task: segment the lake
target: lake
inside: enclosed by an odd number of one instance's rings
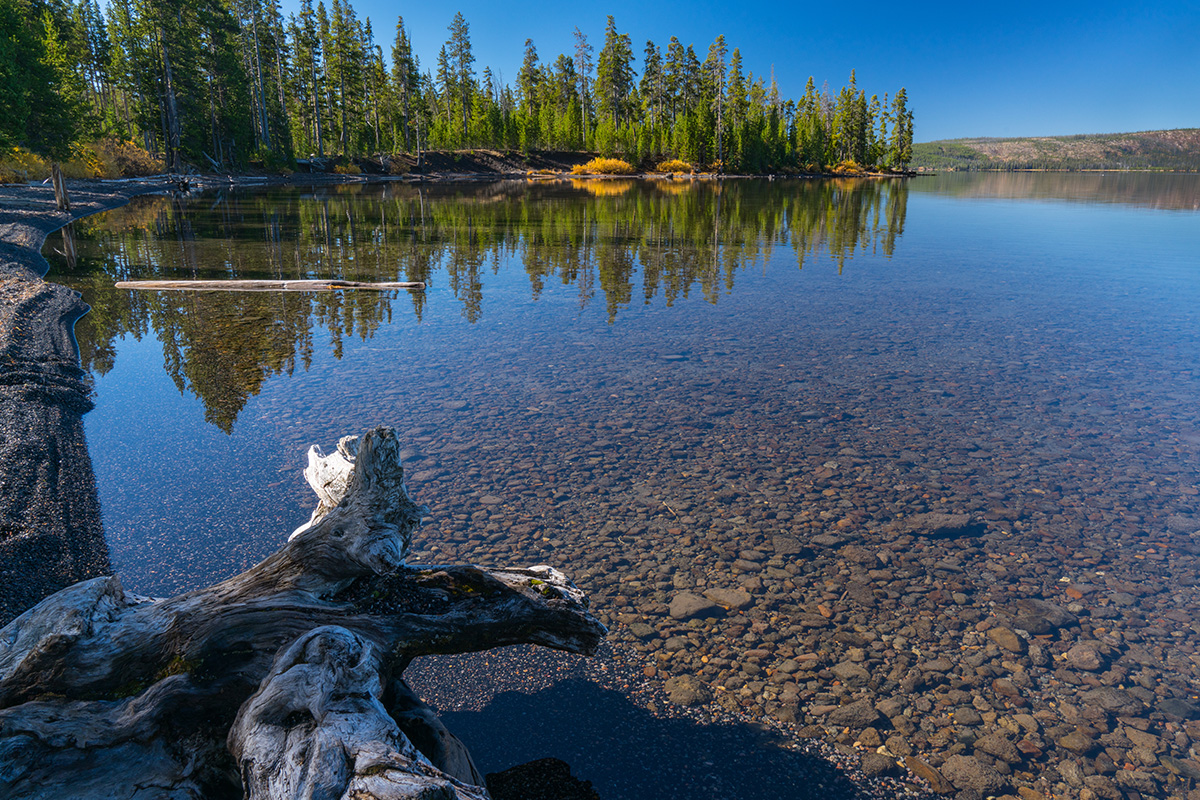
[[[424,689],[487,770],[559,753],[604,796],[770,796],[805,784],[804,770],[780,755],[803,733],[843,751],[920,756],[962,786],[1028,786],[1047,793],[1096,784],[1162,797],[1188,784],[1192,745],[1200,742],[1200,649],[1196,649],[1200,536],[1200,175],[1022,173],[880,180],[570,181],[446,185],[366,184],[222,191],[179,199],[150,197],[73,225],[78,257],[69,265],[47,245],[51,279],[78,288],[93,310],[75,325],[82,361],[95,377],[97,408],[84,417],[113,564],[129,590],[154,596],[185,591],[241,571],[279,547],[316,503],[300,474],[307,448],[384,423],[402,433],[410,494],[432,508],[409,561],[555,565],[571,575],[612,630],[609,661],[591,665],[523,652],[430,664]],[[116,280],[162,278],[328,278],[426,281],[425,292],[181,293],[115,290]],[[569,720],[495,742],[509,717],[577,704],[642,731],[661,769],[611,768],[578,738],[613,735]],[[700,705],[673,704],[663,682],[679,675],[700,686]],[[708,766],[680,759],[672,743],[687,737],[708,747]],[[478,691],[461,692],[451,669],[470,670]]]

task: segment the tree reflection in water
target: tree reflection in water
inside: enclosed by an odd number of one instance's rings
[[[610,324],[633,302],[637,287],[643,304],[661,298],[668,305],[697,291],[711,304],[733,289],[737,272],[770,259],[775,248],[790,248],[799,268],[818,254],[827,255],[840,271],[854,254],[867,249],[891,255],[904,228],[908,183],[868,180],[706,181],[621,181],[532,182],[516,181],[477,185],[363,184],[216,193],[186,198],[144,198],[113,212],[76,223],[77,264],[57,263],[55,278],[81,291],[92,309],[76,329],[83,366],[102,375],[114,367],[116,338],[154,333],[164,346],[164,367],[181,392],[188,391],[204,402],[207,420],[228,433],[244,405],[268,377],[310,367],[316,330],[326,331],[337,358],[347,337],[369,338],[396,313],[423,314],[426,300],[421,292],[239,293],[137,292],[112,288],[116,281],[161,278],[230,279],[344,279],[362,281],[420,281],[449,288],[470,323],[484,316],[484,273],[522,266],[534,301],[553,280],[576,288],[580,307],[602,301]]]

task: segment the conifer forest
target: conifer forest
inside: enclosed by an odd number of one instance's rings
[[[742,51],[719,36],[705,49],[670,37],[665,43],[647,42],[639,49],[609,15],[601,40],[592,41],[576,27],[571,51],[545,56],[529,38],[512,84],[475,60],[469,23],[461,13],[453,15],[434,64],[421,64],[402,16],[385,35],[356,13],[349,0],[302,0],[297,13],[284,16],[276,0],[107,0],[0,0],[0,136],[0,145],[64,159],[78,144],[106,137],[134,143],[160,158],[169,170],[285,169],[306,158],[362,158],[382,154],[471,148],[595,152],[645,165],[676,157],[699,167],[734,173],[823,170],[850,163],[884,169],[905,168],[912,156],[913,117],[905,90],[868,95],[851,71],[847,84],[836,90],[809,79],[799,99],[783,98],[773,76],[747,71]]]

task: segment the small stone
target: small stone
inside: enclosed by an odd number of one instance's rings
[[[645,623],[636,622],[629,625],[630,632],[636,637],[642,639],[649,639],[657,636],[657,631],[651,626]]]
[[[875,752],[869,752],[863,755],[860,766],[864,774],[871,777],[879,777],[898,773],[898,765],[892,757]]]
[[[1019,636],[1012,630],[1006,627],[998,626],[986,631],[989,638],[999,646],[1011,652],[1021,654],[1025,653],[1027,649],[1027,644],[1025,640]]]
[[[973,727],[981,724],[983,720],[982,716],[975,708],[968,706],[964,706],[957,709],[953,712],[953,716],[954,722],[964,726]]]
[[[1065,656],[1066,663],[1073,668],[1088,671],[1096,671],[1104,668],[1106,662],[1099,648],[1089,642],[1080,642],[1068,650]]]
[[[875,706],[879,712],[890,719],[895,717],[901,714],[908,704],[905,700],[895,697],[891,697],[878,701]]]
[[[1014,743],[1004,736],[996,733],[977,739],[974,744],[975,749],[1009,764],[1015,764],[1022,760],[1021,755]]]
[[[1091,797],[1096,797],[1102,800],[1123,800],[1124,796],[1113,780],[1104,775],[1088,775],[1081,780],[1085,789],[1079,793],[1081,798],[1087,797],[1087,791],[1091,792]]]
[[[1191,759],[1184,759],[1176,758],[1168,755],[1164,755],[1159,758],[1161,764],[1171,773],[1194,780],[1200,780],[1200,764]]]
[[[677,705],[688,706],[700,705],[708,701],[711,697],[711,693],[707,685],[694,676],[686,674],[672,677],[665,682],[665,688],[670,702]]]
[[[1200,709],[1194,704],[1186,700],[1175,698],[1168,698],[1156,704],[1154,709],[1167,716],[1182,720],[1190,720],[1200,718]]]
[[[882,738],[877,730],[873,727],[869,727],[862,730],[857,739],[858,743],[867,748],[876,749],[883,744]]]
[[[781,556],[801,553],[804,549],[803,543],[798,539],[792,536],[776,535],[771,539],[775,554]]]
[[[848,661],[837,664],[830,670],[842,683],[851,688],[857,688],[866,685],[870,679],[870,673],[860,665],[853,662]]]
[[[954,786],[943,776],[941,772],[918,757],[909,755],[904,758],[904,765],[913,775],[927,782],[935,793],[945,795],[954,793]]]
[[[744,588],[730,589],[715,588],[704,591],[704,597],[721,606],[737,610],[744,610],[753,604],[753,597]]]
[[[1061,747],[1079,756],[1085,755],[1095,748],[1095,743],[1090,737],[1078,730],[1069,733],[1057,740],[1057,744]]]
[[[719,605],[705,598],[690,592],[685,591],[678,594],[670,601],[669,613],[674,619],[683,620],[698,618],[724,616],[724,609]]]
[[[503,502],[502,498],[491,494],[480,497],[479,502],[484,505],[497,505]]]
[[[1121,769],[1116,772],[1114,776],[1116,784],[1122,788],[1135,791],[1145,796],[1153,797],[1158,795],[1158,785],[1153,774],[1138,770]]]
[[[1013,619],[1013,626],[1034,635],[1048,634],[1060,628],[1078,625],[1078,618],[1067,610],[1054,603],[1034,598],[1022,598],[1016,601],[1017,612]]]
[[[956,788],[976,791],[986,796],[998,794],[1007,784],[1006,779],[992,767],[981,762],[973,756],[953,755],[944,762],[941,768],[942,773]]]
[[[1084,705],[1096,707],[1108,712],[1124,715],[1138,714],[1142,708],[1142,703],[1127,691],[1113,687],[1099,687],[1082,693],[1081,698]],[[1169,700],[1159,704],[1159,710],[1168,703],[1173,702]]]
[[[534,792],[539,796],[552,796],[561,800],[600,800],[590,781],[581,780],[572,775],[568,764],[556,758],[545,758],[509,768],[501,772],[486,774],[487,790],[495,800],[510,800],[530,797]]]
[[[1200,520],[1192,517],[1178,514],[1174,514],[1167,517],[1166,522],[1166,526],[1170,532],[1180,534],[1190,534],[1200,531]]]
[[[901,757],[912,755],[912,748],[905,739],[897,734],[894,734],[886,739],[885,745],[889,752]]]
[[[859,730],[873,725],[879,721],[880,715],[869,699],[863,699],[837,708],[828,715],[828,724],[848,728],[854,730]]]
[[[905,523],[905,531],[912,534],[934,538],[955,538],[965,536],[974,536],[982,534],[986,526],[972,522],[968,514],[950,514],[938,512],[931,512],[911,516]]]

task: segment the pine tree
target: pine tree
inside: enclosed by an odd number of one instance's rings
[[[593,47],[589,44],[585,35],[577,26],[574,30],[575,47],[574,52],[574,61],[578,84],[577,88],[579,100],[580,126],[582,141],[582,147],[586,149],[588,145],[591,112],[590,105],[590,91],[593,62],[592,61]]]
[[[448,29],[450,34],[446,47],[449,68],[452,73],[457,96],[456,100],[461,110],[462,132],[464,136],[467,128],[472,96],[475,91],[474,60],[469,33],[469,26],[461,12],[457,12]]]
[[[644,104],[643,116],[652,131],[656,131],[660,125],[665,108],[665,85],[661,52],[653,41],[647,41],[644,52],[643,71],[639,89]]]
[[[890,162],[892,167],[905,170],[912,157],[912,116],[907,107],[907,96],[906,89],[902,87],[895,95],[892,106],[892,130],[889,145]]]
[[[607,20],[604,45],[597,59],[596,89],[597,93],[597,111],[599,116],[610,121],[614,129],[618,128],[628,113],[629,97],[633,87],[634,72],[632,68],[633,56],[630,35],[617,32],[613,15],[608,15]]]
[[[724,110],[726,102],[726,65],[727,49],[724,36],[720,34],[710,47],[704,66],[708,94],[711,98],[711,105],[716,114],[716,155],[720,171],[724,170],[725,151],[724,147]],[[735,48],[734,56],[740,78],[740,52]],[[731,96],[734,87],[730,84]]]
[[[536,48],[532,39],[526,39],[523,61],[517,76],[517,96],[520,132],[520,141],[522,149],[527,151],[539,145],[544,128],[540,130],[540,121],[539,86],[542,77]]]
[[[409,38],[405,29],[402,17],[397,17],[395,40],[391,54],[391,80],[398,106],[397,110],[402,121],[404,149],[409,152],[412,148],[413,116],[420,77]]]

